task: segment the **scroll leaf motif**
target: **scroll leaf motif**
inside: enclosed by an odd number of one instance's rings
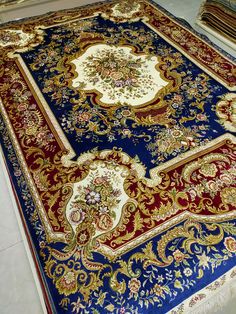
[[[133,231],[131,232],[127,231],[124,236],[121,236],[114,240],[112,243],[117,244],[121,244],[127,241],[128,240],[133,238],[137,230],[142,230],[143,224],[143,219],[142,219],[139,211],[138,210],[135,214],[133,224]]]
[[[144,268],[146,268],[150,265],[156,265],[154,266],[164,267],[171,264],[174,260],[172,255],[167,256],[166,253],[167,253],[169,244],[176,238],[184,239],[182,244],[182,248],[189,253],[193,254],[191,247],[194,243],[205,246],[218,244],[224,237],[224,225],[214,224],[214,227],[210,226],[210,224],[205,225],[208,230],[211,231],[219,230],[218,234],[210,234],[206,235],[202,232],[202,228],[199,223],[190,221],[186,221],[183,226],[178,226],[167,232],[160,240],[157,245],[157,249],[158,255],[155,254],[153,250],[153,242],[149,242],[143,250],[143,253],[136,253],[132,255],[129,261],[130,263],[133,259],[137,261],[139,260],[143,261]]]

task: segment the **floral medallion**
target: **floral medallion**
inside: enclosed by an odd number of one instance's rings
[[[83,246],[90,243],[93,238],[97,238],[104,233],[110,231],[116,227],[120,221],[122,216],[122,209],[128,198],[127,194],[124,191],[124,181],[128,174],[127,169],[114,165],[110,165],[103,162],[96,162],[91,164],[88,176],[83,180],[73,185],[73,193],[66,207],[66,216],[72,227],[77,237],[78,246]],[[91,233],[91,237],[87,236]],[[92,235],[91,230],[93,230]]]
[[[156,57],[143,54],[135,54],[132,47],[112,46],[101,44],[89,47],[78,59],[71,61],[75,66],[76,77],[72,82],[72,86],[75,88],[79,88],[87,92],[96,91],[99,96],[98,98],[101,103],[107,106],[117,104],[135,106],[139,106],[152,101],[160,90],[168,84],[168,81],[161,78],[160,73],[157,68],[158,61]]]
[[[141,10],[142,6],[141,2],[137,1],[125,0],[123,1],[111,6],[109,9],[102,13],[102,16],[111,20],[113,20],[117,22],[126,22],[138,20],[140,17]]]
[[[118,17],[122,17],[127,19],[132,17],[135,12],[136,14],[139,10],[141,6],[138,2],[132,1],[128,0],[130,1],[125,1],[118,3],[112,7],[112,15]]]
[[[15,50],[14,52],[26,51],[37,45],[41,42],[43,41],[44,31],[38,28],[34,29],[33,31],[28,28],[28,26],[25,27],[21,29],[16,29],[18,28],[12,29],[4,28],[4,29],[0,31],[0,48],[5,49],[6,56],[11,49],[12,48],[16,49]],[[10,58],[15,57],[11,54],[8,54]]]
[[[11,46],[9,45],[18,46],[24,46],[28,44],[29,42],[34,36],[33,34],[26,33],[20,30],[12,30],[8,29],[10,30],[4,30],[0,35],[0,46]]]
[[[229,93],[221,97],[221,100],[217,103],[216,108],[216,113],[219,118],[220,123],[224,126],[225,129],[230,131],[232,132],[236,132],[236,94],[234,93]]]

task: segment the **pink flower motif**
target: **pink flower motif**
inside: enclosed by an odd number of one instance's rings
[[[201,121],[206,121],[207,120],[207,116],[205,114],[199,113],[201,114],[197,114],[196,118]]]
[[[14,175],[17,177],[21,176],[22,173],[20,169],[18,169],[14,171]]]
[[[120,310],[120,314],[125,314],[125,308],[123,306]]]
[[[94,184],[100,186],[98,185],[102,185],[106,186],[108,182],[108,178],[105,176],[101,176],[103,177],[98,177],[93,180],[93,182]]]
[[[22,103],[17,106],[19,107],[17,107],[19,111],[25,111],[26,110],[28,106],[25,104]]]
[[[85,213],[82,210],[78,209],[73,211],[72,211],[70,215],[70,217],[71,221],[78,224],[79,223],[83,221],[85,217]]]
[[[101,197],[100,193],[93,191],[89,192],[86,196],[86,200],[88,204],[95,204],[100,202],[101,201]]]
[[[124,84],[125,83],[121,80],[117,80],[116,82],[115,80],[115,86],[118,87],[122,87]]]
[[[182,97],[181,95],[174,95],[173,100],[177,102],[181,102],[183,98]]]

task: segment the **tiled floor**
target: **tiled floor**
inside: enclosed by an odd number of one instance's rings
[[[22,314],[39,314],[43,313],[36,288],[23,242],[18,225],[6,182],[3,171],[2,165],[0,165],[0,314],[11,314],[15,313]]]
[[[1,164],[0,165],[0,314],[39,314],[43,313],[39,298],[25,250],[18,226],[13,207]],[[48,1],[40,4],[40,0],[37,5],[31,6],[25,6],[24,8],[0,13],[0,18],[1,22],[28,16],[36,15],[50,11],[77,6],[94,2],[96,0],[58,0]],[[155,1],[175,15],[185,19],[196,29],[206,34],[201,28],[194,24],[202,0],[157,0]],[[235,313],[236,303],[236,299],[225,308],[219,311],[218,314],[222,313],[229,314]],[[235,51],[220,42],[212,36],[209,36],[212,41],[228,52],[235,55]]]

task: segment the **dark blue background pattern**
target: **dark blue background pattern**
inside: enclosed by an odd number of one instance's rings
[[[78,52],[80,48],[75,41],[81,31],[91,33],[100,33],[106,36],[106,44],[117,45],[120,39],[124,39],[124,32],[127,44],[137,46],[141,51],[145,45],[139,45],[138,38],[140,34],[146,36],[151,44],[150,53],[161,56],[169,54],[178,53],[176,49],[159,36],[142,22],[124,23],[116,24],[101,17],[90,19],[84,21],[93,24],[88,27],[84,26],[76,30],[68,24],[55,28],[47,29],[44,43],[38,46],[31,51],[21,54],[31,73],[38,85],[61,127],[78,157],[81,153],[86,152],[95,148],[99,150],[108,149],[115,147],[121,148],[132,157],[138,156],[140,160],[147,168],[147,177],[150,169],[192,148],[190,147],[182,147],[166,153],[158,149],[158,140],[165,139],[167,131],[165,126],[158,125],[144,126],[140,124],[133,124],[132,120],[127,120],[127,127],[132,133],[131,137],[125,136],[120,123],[122,116],[121,112],[129,107],[125,106],[117,109],[110,121],[113,129],[107,135],[98,135],[89,130],[81,134],[70,128],[67,121],[72,121],[75,114],[72,110],[73,104],[72,99],[78,100],[79,96],[69,86],[57,87],[62,95],[59,100],[54,97],[55,91],[44,84],[45,80],[49,81],[59,73],[56,67],[58,61],[64,56]],[[215,113],[212,109],[219,100],[219,96],[228,92],[226,88],[207,75],[206,86],[202,85],[202,70],[184,56],[181,56],[184,62],[178,66],[177,71],[184,74],[181,85],[178,91],[166,95],[164,100],[169,101],[175,112],[171,117],[176,121],[175,128],[188,130],[196,135],[197,145],[203,145],[208,141],[226,133],[217,120]],[[204,113],[206,117],[206,121],[201,121],[196,118],[182,123],[180,120],[184,117],[196,116],[202,111],[192,104],[197,101],[195,93],[201,96],[204,103]],[[96,110],[105,116],[107,111],[94,104],[88,96],[86,101],[92,110]],[[50,44],[56,52],[56,57],[49,57],[47,48]],[[179,95],[183,98],[181,102],[174,102],[175,95]],[[105,128],[102,121],[98,121],[94,118],[101,128]],[[78,108],[78,113],[87,111],[82,108]],[[134,31],[139,32],[138,36],[132,35]],[[146,134],[148,140],[140,136]],[[204,87],[209,91],[204,94]],[[61,80],[62,84],[64,80],[62,76]]]

